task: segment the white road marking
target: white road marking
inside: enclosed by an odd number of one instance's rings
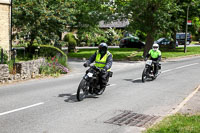
[[[141,80],[141,78],[137,78],[133,80],[131,81],[133,82],[139,80]]]
[[[77,94],[78,93],[74,93],[72,94],[73,96]]]
[[[161,71],[161,73],[165,73],[168,72],[179,69],[191,66],[199,64],[200,63],[192,63],[194,64],[190,64],[178,67],[173,69],[169,69],[167,70]],[[137,78],[133,80],[133,82],[138,80],[142,78]]]
[[[175,70],[187,67],[199,64],[200,63],[192,63],[194,64],[190,64],[178,67],[173,69],[170,69],[160,72],[163,73]]]
[[[175,109],[169,113],[169,115],[177,113],[191,98],[195,95],[200,88],[200,84],[192,93],[189,93],[191,94],[187,96],[176,108],[177,109]]]
[[[108,86],[106,87],[111,87],[117,85],[115,84],[111,84]]]
[[[45,103],[42,102],[28,106],[16,109],[9,111],[1,113],[0,112],[0,116],[1,116],[12,113],[26,109],[37,106],[44,104]]]

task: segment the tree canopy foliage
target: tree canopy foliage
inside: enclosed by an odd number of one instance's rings
[[[75,24],[74,8],[75,2],[72,0],[68,0],[68,2],[60,0],[14,0],[13,7],[12,23],[15,30],[16,29],[17,30],[16,35],[20,38],[24,38],[30,41],[31,45],[35,39],[36,40],[40,43],[44,43],[42,44],[53,42],[59,39],[59,37],[60,33],[65,31],[67,26],[69,25],[73,25],[74,22]]]
[[[61,38],[61,33],[76,28],[79,33],[84,33],[94,31],[96,31],[91,29],[98,27],[100,21],[111,22],[117,20],[128,20],[130,24],[127,28],[133,32],[141,33],[146,35],[146,43],[144,51],[144,56],[152,45],[155,39],[162,35],[168,36],[179,31],[185,32],[184,31],[186,16],[186,10],[189,5],[190,9],[189,14],[189,19],[193,20],[193,26],[189,30],[194,33],[198,33],[200,25],[200,1],[198,0],[30,0],[13,0],[13,16],[12,23],[14,28],[17,32],[14,33],[20,38],[24,38],[32,44],[35,39],[39,43],[47,44],[45,43],[54,43]]]

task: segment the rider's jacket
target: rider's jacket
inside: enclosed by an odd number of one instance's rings
[[[101,55],[97,49],[96,55],[95,64],[96,68],[97,67],[101,69],[102,69],[106,66],[107,60],[107,58],[110,57],[108,56],[112,54],[108,51],[107,52],[101,59]],[[109,71],[110,71],[110,69],[106,70]]]
[[[108,71],[110,71],[110,67],[111,69],[113,58],[112,60],[112,55],[108,50],[107,52],[104,56],[103,54],[103,58],[101,55],[98,50],[89,58],[88,63],[91,64],[93,62],[95,62],[95,66],[100,68],[103,69],[103,68],[107,70]]]
[[[161,58],[161,51],[159,50],[154,51],[152,48],[147,55],[147,57],[151,56],[151,59],[155,61],[159,60],[160,62]]]

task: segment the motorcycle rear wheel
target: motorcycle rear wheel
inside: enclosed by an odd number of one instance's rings
[[[77,93],[76,97],[77,95],[77,99],[78,101],[82,101],[87,95],[89,86],[87,85],[87,81],[84,79],[82,79],[78,87]]]
[[[146,73],[147,69],[146,68],[143,70],[142,77],[142,82],[144,83],[146,81],[147,77]]]

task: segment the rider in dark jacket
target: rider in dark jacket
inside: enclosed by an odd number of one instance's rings
[[[95,61],[95,66],[101,69],[100,80],[100,89],[102,89],[106,87],[107,83],[108,72],[111,70],[113,58],[112,59],[112,54],[108,51],[108,47],[106,43],[102,43],[99,45],[99,49],[90,57],[88,61],[87,61],[83,64],[86,68],[88,66]]]

